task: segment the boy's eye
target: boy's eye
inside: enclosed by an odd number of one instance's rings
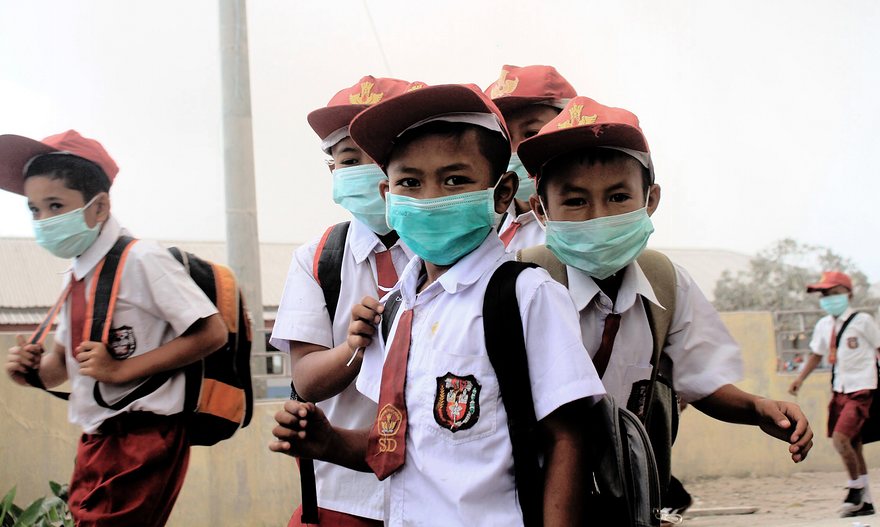
[[[59,210],[63,208],[63,205],[58,203],[52,203],[48,206],[51,211],[55,211]]]
[[[613,203],[622,203],[631,199],[631,197],[627,194],[622,193],[618,193],[611,196],[610,195],[609,201]]]
[[[587,205],[587,201],[583,198],[577,197],[575,198],[569,198],[563,201],[563,206],[574,207],[579,207]]]
[[[420,181],[415,178],[404,178],[399,180],[394,184],[397,186],[409,188],[416,187],[420,186]]]
[[[360,164],[360,163],[359,159],[353,158],[349,159],[345,159],[341,160],[339,164],[343,166],[355,166]]]
[[[538,134],[539,130],[540,129],[529,129],[528,131],[527,129],[523,135],[524,138],[529,138],[534,136]]]
[[[451,186],[465,185],[471,182],[470,178],[463,176],[448,176],[444,181],[444,185]]]

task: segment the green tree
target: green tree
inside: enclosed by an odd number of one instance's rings
[[[823,270],[838,270],[849,274],[853,281],[854,297],[851,302],[852,306],[871,307],[880,305],[880,299],[870,296],[867,276],[848,258],[836,254],[830,248],[805,244],[787,238],[758,253],[750,262],[749,270],[733,273],[725,271],[716,284],[714,292],[714,306],[720,311],[760,310],[767,311],[808,310],[818,309],[817,297],[806,293],[806,284],[817,282]]]

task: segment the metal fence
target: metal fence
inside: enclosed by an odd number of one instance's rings
[[[809,344],[816,322],[827,314],[823,310],[795,310],[791,311],[779,311],[773,313],[776,337],[777,373],[798,373],[810,352]],[[824,358],[816,369],[818,371],[830,371],[830,366]],[[854,310],[874,313],[877,307],[861,307]]]
[[[256,351],[251,353],[251,368],[255,399],[287,399],[290,393],[291,367],[289,354],[278,350],[270,345],[268,340],[272,330],[265,329],[254,331],[254,338],[262,338],[265,343],[265,351]]]

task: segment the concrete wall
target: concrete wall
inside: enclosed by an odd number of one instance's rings
[[[269,452],[267,446],[279,402],[258,403],[252,425],[241,431],[231,440],[209,448],[194,448],[186,482],[170,523],[176,526],[226,525],[271,526],[284,525],[299,498],[295,464],[290,458]],[[674,473],[686,479],[696,476],[777,475],[800,471],[837,470],[842,466],[824,433],[829,392],[829,375],[816,373],[805,383],[797,400],[809,417],[818,436],[812,452],[806,461],[797,465],[791,462],[784,443],[768,437],[755,427],[732,425],[712,420],[691,407],[683,415],[680,435],[674,450]],[[78,430],[67,423],[65,403],[32,389],[20,388],[3,375],[0,381],[0,494],[17,484],[20,505],[48,492],[48,480],[66,482],[71,472]],[[745,390],[780,399],[790,399],[785,390],[793,377],[775,374],[775,343],[770,313],[732,313],[723,315],[724,321],[743,348],[746,380],[738,385]],[[870,466],[880,466],[880,449],[868,445],[865,451]],[[0,334],[0,350],[7,350],[15,342],[12,334]]]

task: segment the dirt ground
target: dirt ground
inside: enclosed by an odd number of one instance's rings
[[[820,472],[798,473],[791,476],[777,477],[694,479],[683,482],[695,501],[681,525],[685,527],[701,527],[718,526],[731,527],[750,526],[771,527],[868,526],[880,527],[880,515],[865,516],[853,518],[839,518],[837,509],[847,493],[844,488],[847,478],[844,472]],[[751,507],[759,508],[755,513],[746,515],[696,516],[700,509],[711,509],[727,507]],[[880,497],[880,471],[872,469],[872,494]]]

